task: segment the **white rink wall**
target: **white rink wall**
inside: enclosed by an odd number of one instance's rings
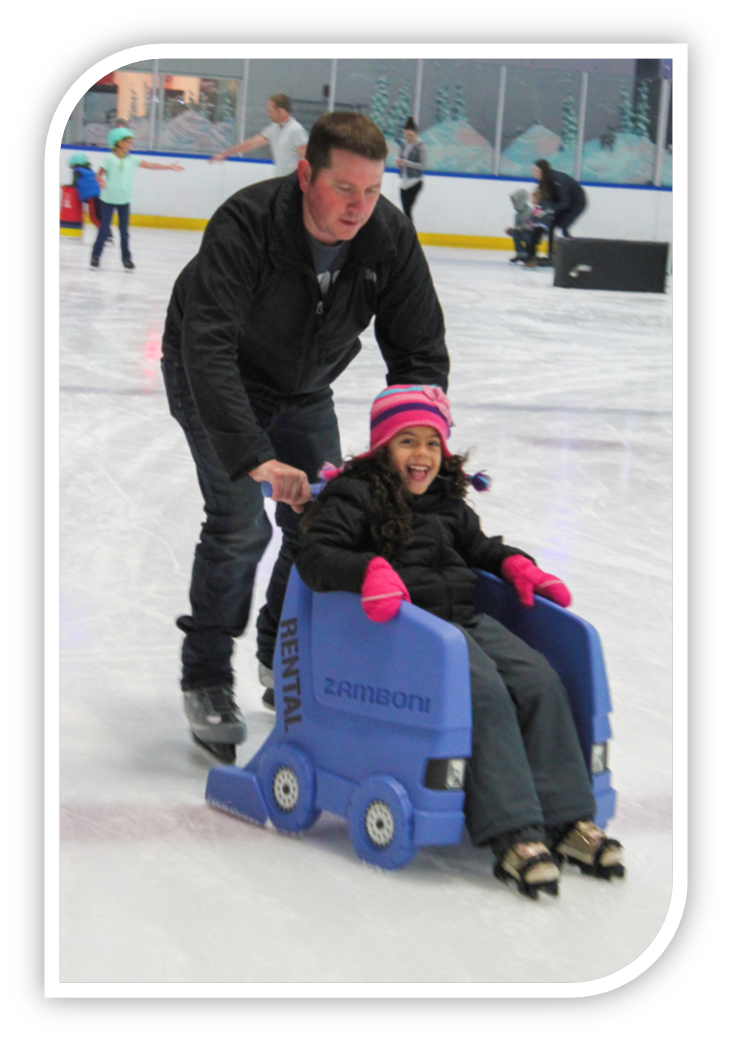
[[[152,162],[178,162],[185,168],[183,173],[137,170],[132,208],[132,214],[182,220],[208,220],[219,205],[238,189],[273,175],[274,164],[259,160],[234,160],[213,164],[206,158],[138,153]],[[506,239],[505,228],[510,225],[513,211],[509,196],[518,187],[532,188],[532,182],[428,173],[413,213],[419,233],[431,235]],[[647,241],[672,242],[672,195],[671,191],[647,187],[626,188],[585,185],[589,206],[572,229],[576,236]],[[101,165],[105,152],[92,149],[65,149],[60,152],[59,185],[71,184],[71,172],[67,164],[71,151],[84,151],[95,170]],[[383,194],[399,206],[398,175],[388,169],[384,181]],[[492,242],[484,245],[496,248],[499,244]]]

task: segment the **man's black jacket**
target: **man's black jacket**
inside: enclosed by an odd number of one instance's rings
[[[207,227],[199,253],[178,276],[170,302],[163,341],[163,356],[184,365],[201,420],[225,469],[234,480],[276,455],[257,418],[255,406],[271,407],[329,387],[360,351],[359,337],[375,315],[374,332],[387,368],[386,384],[421,383],[447,387],[449,363],[444,336],[444,320],[424,255],[411,222],[391,202],[380,196],[371,218],[352,241],[340,275],[322,299],[303,223],[301,191],[295,174],[254,184],[236,193],[217,210]]]

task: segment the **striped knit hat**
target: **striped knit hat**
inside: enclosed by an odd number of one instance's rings
[[[447,443],[452,422],[448,398],[439,387],[423,385],[394,385],[381,392],[373,402],[370,417],[370,450],[363,455],[369,456],[388,443],[399,431],[412,426],[430,426],[437,430],[440,436],[443,456],[448,458],[452,455],[448,448]]]
[[[412,426],[429,426],[437,430],[440,437],[443,459],[452,456],[447,444],[450,430],[453,425],[448,398],[439,387],[424,385],[396,385],[387,388],[378,395],[372,404],[370,430],[370,449],[354,459],[364,459],[372,456],[402,430]],[[480,492],[489,491],[491,480],[484,470],[472,475],[465,475],[473,488]],[[326,482],[341,474],[344,468],[326,462],[320,472],[321,479]]]

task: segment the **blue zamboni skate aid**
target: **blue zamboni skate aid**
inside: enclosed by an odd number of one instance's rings
[[[377,624],[366,619],[358,594],[311,592],[293,566],[281,618],[274,662],[276,724],[260,750],[245,767],[217,766],[209,771],[205,798],[210,806],[263,826],[269,819],[278,830],[298,833],[311,827],[324,809],[346,819],[353,848],[364,861],[393,870],[409,862],[420,846],[458,844],[463,833],[463,767],[471,751],[471,712],[468,655],[463,635],[444,621],[406,602],[389,623]],[[520,605],[512,587],[487,573],[478,572],[476,608],[493,616],[547,657],[566,685],[597,802],[596,823],[604,828],[614,812],[615,796],[607,766],[610,701],[601,647],[596,630],[580,618],[539,596],[529,611]]]

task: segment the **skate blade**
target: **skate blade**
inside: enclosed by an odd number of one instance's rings
[[[195,743],[209,754],[218,762],[227,765],[233,765],[236,761],[236,745],[232,744],[224,743],[205,742],[192,732],[192,736]]]
[[[559,897],[559,892],[558,881],[535,884],[530,884],[520,881],[517,885],[520,894],[530,897],[534,900],[538,900],[539,893],[542,892],[555,897]]]
[[[526,896],[534,900],[538,900],[540,891],[552,896],[559,897],[559,885],[557,880],[537,883],[532,884],[516,878],[511,873],[507,872],[499,867],[494,870],[495,877],[507,884],[514,883],[517,887],[519,894]]]
[[[596,878],[600,878],[610,882],[613,877],[624,878],[625,874],[625,867],[621,864],[617,864],[606,866],[598,865],[589,865],[577,859],[568,856],[566,859],[569,863],[578,867],[582,873]]]

